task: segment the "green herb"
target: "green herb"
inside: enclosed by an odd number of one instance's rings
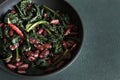
[[[14,35],[12,40],[13,41],[11,41],[14,45],[20,41],[20,36],[15,35],[15,37]]]
[[[40,60],[36,61],[36,66],[44,67],[48,66],[48,62],[47,64],[46,60],[42,59],[38,59]]]

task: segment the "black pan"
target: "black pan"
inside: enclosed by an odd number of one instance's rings
[[[66,2],[67,1],[61,0],[34,0],[35,3],[41,5],[46,5],[55,10],[59,10],[65,13],[66,13],[71,17],[72,21],[75,25],[79,26],[80,34],[79,34],[81,37],[79,44],[79,45],[75,51],[74,52],[73,54],[72,52],[72,57],[70,61],[65,63],[64,66],[60,67],[60,68],[49,73],[43,74],[42,75],[36,74],[31,76],[40,76],[52,74],[60,71],[65,69],[66,68],[76,59],[80,52],[81,44],[82,46],[83,36],[83,31],[82,24],[80,18],[80,17],[71,5]],[[12,7],[16,4],[21,0],[7,0],[3,2],[0,6],[0,14],[1,18],[3,16],[5,12],[12,8],[14,8]],[[6,71],[11,73],[16,74],[16,73],[10,71],[10,70],[6,68],[4,63],[1,61],[0,62],[0,68]],[[27,74],[26,76],[28,76]]]

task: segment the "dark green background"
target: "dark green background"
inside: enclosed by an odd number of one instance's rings
[[[20,77],[12,75],[1,70],[0,71],[0,80],[120,80],[120,0],[67,0],[67,2],[71,4],[79,14],[81,16],[82,24],[83,22],[84,34],[84,38],[83,43],[80,54],[76,61],[70,66],[65,70],[60,73],[46,77],[28,78]],[[1,3],[2,0],[0,0]]]

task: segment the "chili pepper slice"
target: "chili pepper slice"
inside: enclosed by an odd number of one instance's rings
[[[24,35],[20,29],[15,25],[10,22],[10,21],[8,17],[8,23],[9,27],[15,31],[22,39],[24,39]]]

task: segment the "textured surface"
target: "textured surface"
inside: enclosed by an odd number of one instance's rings
[[[82,46],[81,53],[78,58],[72,65],[62,72],[55,75],[39,78],[41,77],[33,78],[23,78],[14,76],[3,71],[0,71],[0,78],[3,80],[26,80],[120,80],[120,30],[119,32],[120,26],[120,16],[119,18],[120,12],[119,6],[120,4],[120,0],[67,0],[77,11],[80,14],[82,21],[84,29],[84,41]],[[0,0],[1,3],[2,0]]]

